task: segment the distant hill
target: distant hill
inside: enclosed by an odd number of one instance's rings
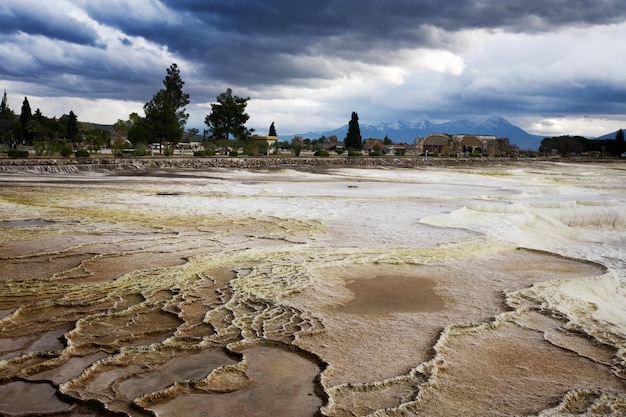
[[[477,134],[492,135],[509,138],[510,143],[517,145],[521,150],[537,150],[544,136],[539,136],[530,134],[500,117],[492,117],[482,120],[462,119],[440,123],[432,122],[427,120],[416,122],[405,122],[399,121],[374,125],[359,124],[362,139],[373,138],[381,139],[386,136],[395,143],[413,143],[414,139],[432,133],[465,134]],[[284,140],[299,136],[305,138],[316,139],[322,136],[336,135],[339,140],[344,140],[348,128],[347,124],[336,129],[325,131],[309,132],[280,137]]]
[[[602,139],[600,140],[607,139],[615,139],[618,131],[614,131],[616,132],[609,133],[602,136],[600,136],[594,139]]]

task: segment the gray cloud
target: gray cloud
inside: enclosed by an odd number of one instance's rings
[[[336,57],[369,63],[381,63],[384,58],[381,53],[390,49],[423,47],[459,50],[463,47],[462,41],[455,38],[454,33],[466,29],[501,29],[506,31],[531,33],[548,31],[564,25],[608,24],[625,20],[625,8],[616,0],[603,1],[600,8],[595,0],[528,1],[524,2],[480,1],[455,0],[446,2],[427,0],[402,0],[391,2],[368,0],[356,3],[346,0],[322,0],[315,2],[295,2],[287,0],[178,1],[164,0],[158,13],[148,13],[146,19],[98,2],[85,2],[85,9],[93,19],[108,24],[131,36],[140,36],[166,46],[173,52],[196,63],[205,76],[227,83],[256,85],[267,85],[300,82],[304,79],[326,79],[333,76],[324,67],[306,68],[298,64],[302,57],[319,56],[331,59]]]
[[[0,5],[0,34],[7,35],[12,35],[22,33],[41,36],[71,43],[94,46],[98,45],[98,36],[94,30],[73,17],[65,14],[57,7],[52,3],[43,4],[39,3],[35,5],[22,4],[3,9]]]
[[[568,57],[553,58],[564,46],[551,43],[543,56],[522,43],[483,46],[484,52],[475,52],[481,47],[469,34],[479,31],[494,44],[500,38],[522,39],[537,49],[544,47],[533,40],[570,30],[587,30],[586,34],[626,22],[626,10],[620,0],[530,0],[522,3],[493,0],[397,0],[390,2],[379,0],[319,0],[315,2],[296,2],[289,0],[183,0],[94,2],[87,0],[44,6],[49,3],[10,0],[0,8],[0,67],[0,80],[21,85],[28,94],[126,100],[145,102],[156,92],[170,62],[178,62],[193,103],[209,102],[228,86],[242,95],[283,101],[296,94],[343,111],[360,110],[366,114],[405,117],[417,114],[441,118],[477,114],[578,114],[591,113],[616,114],[624,109],[624,79],[620,74],[579,69],[585,63]],[[535,57],[525,69],[518,53]],[[449,53],[434,55],[416,53],[423,50]],[[599,48],[596,40],[589,48]],[[394,96],[386,100],[385,91]],[[71,7],[76,13],[65,13]]]

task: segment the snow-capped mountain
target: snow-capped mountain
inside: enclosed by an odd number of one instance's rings
[[[427,120],[412,122],[397,121],[372,125],[359,123],[362,139],[375,138],[382,139],[386,136],[396,143],[412,143],[418,137],[423,137],[431,133],[466,134],[478,134],[509,138],[510,142],[524,150],[537,150],[544,137],[530,134],[501,117],[491,117],[486,119],[464,119],[442,122],[434,122]],[[299,136],[305,138],[316,139],[322,136],[336,135],[339,140],[343,140],[347,134],[348,124],[336,129],[320,132],[313,132],[291,135],[289,137]]]

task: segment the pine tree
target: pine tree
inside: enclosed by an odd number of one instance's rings
[[[162,150],[164,141],[174,144],[178,143],[181,139],[184,131],[184,127],[189,116],[184,107],[189,103],[189,94],[185,94],[182,89],[184,84],[180,76],[177,64],[173,63],[167,71],[167,75],[163,82],[165,88],[158,91],[149,102],[144,105],[145,119],[146,128],[150,137],[157,139]]]
[[[356,112],[352,112],[351,120],[349,122],[347,135],[344,141],[344,144],[347,149],[362,149],[362,138],[360,133],[360,129],[358,121],[358,115]]]
[[[180,76],[180,72],[175,62],[167,70],[167,75],[164,80],[163,83],[172,103],[176,110],[176,117],[181,128],[184,132],[184,127],[189,116],[186,112],[185,106],[190,103],[189,94],[183,92],[184,82]]]
[[[221,93],[217,98],[217,102],[211,105],[211,113],[205,117],[205,122],[209,128],[211,135],[214,139],[223,139],[228,140],[231,134],[236,139],[245,140],[249,137],[250,131],[245,127],[245,123],[249,120],[249,116],[245,111],[249,97],[243,98],[232,94],[232,89],[228,88],[226,92]]]

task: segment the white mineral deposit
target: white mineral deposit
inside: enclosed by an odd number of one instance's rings
[[[596,164],[520,161],[502,164],[403,168],[295,167],[249,169],[113,166],[0,166],[0,416],[153,415],[160,417],[231,416],[478,416],[625,416],[626,410],[626,164],[617,162]]]

